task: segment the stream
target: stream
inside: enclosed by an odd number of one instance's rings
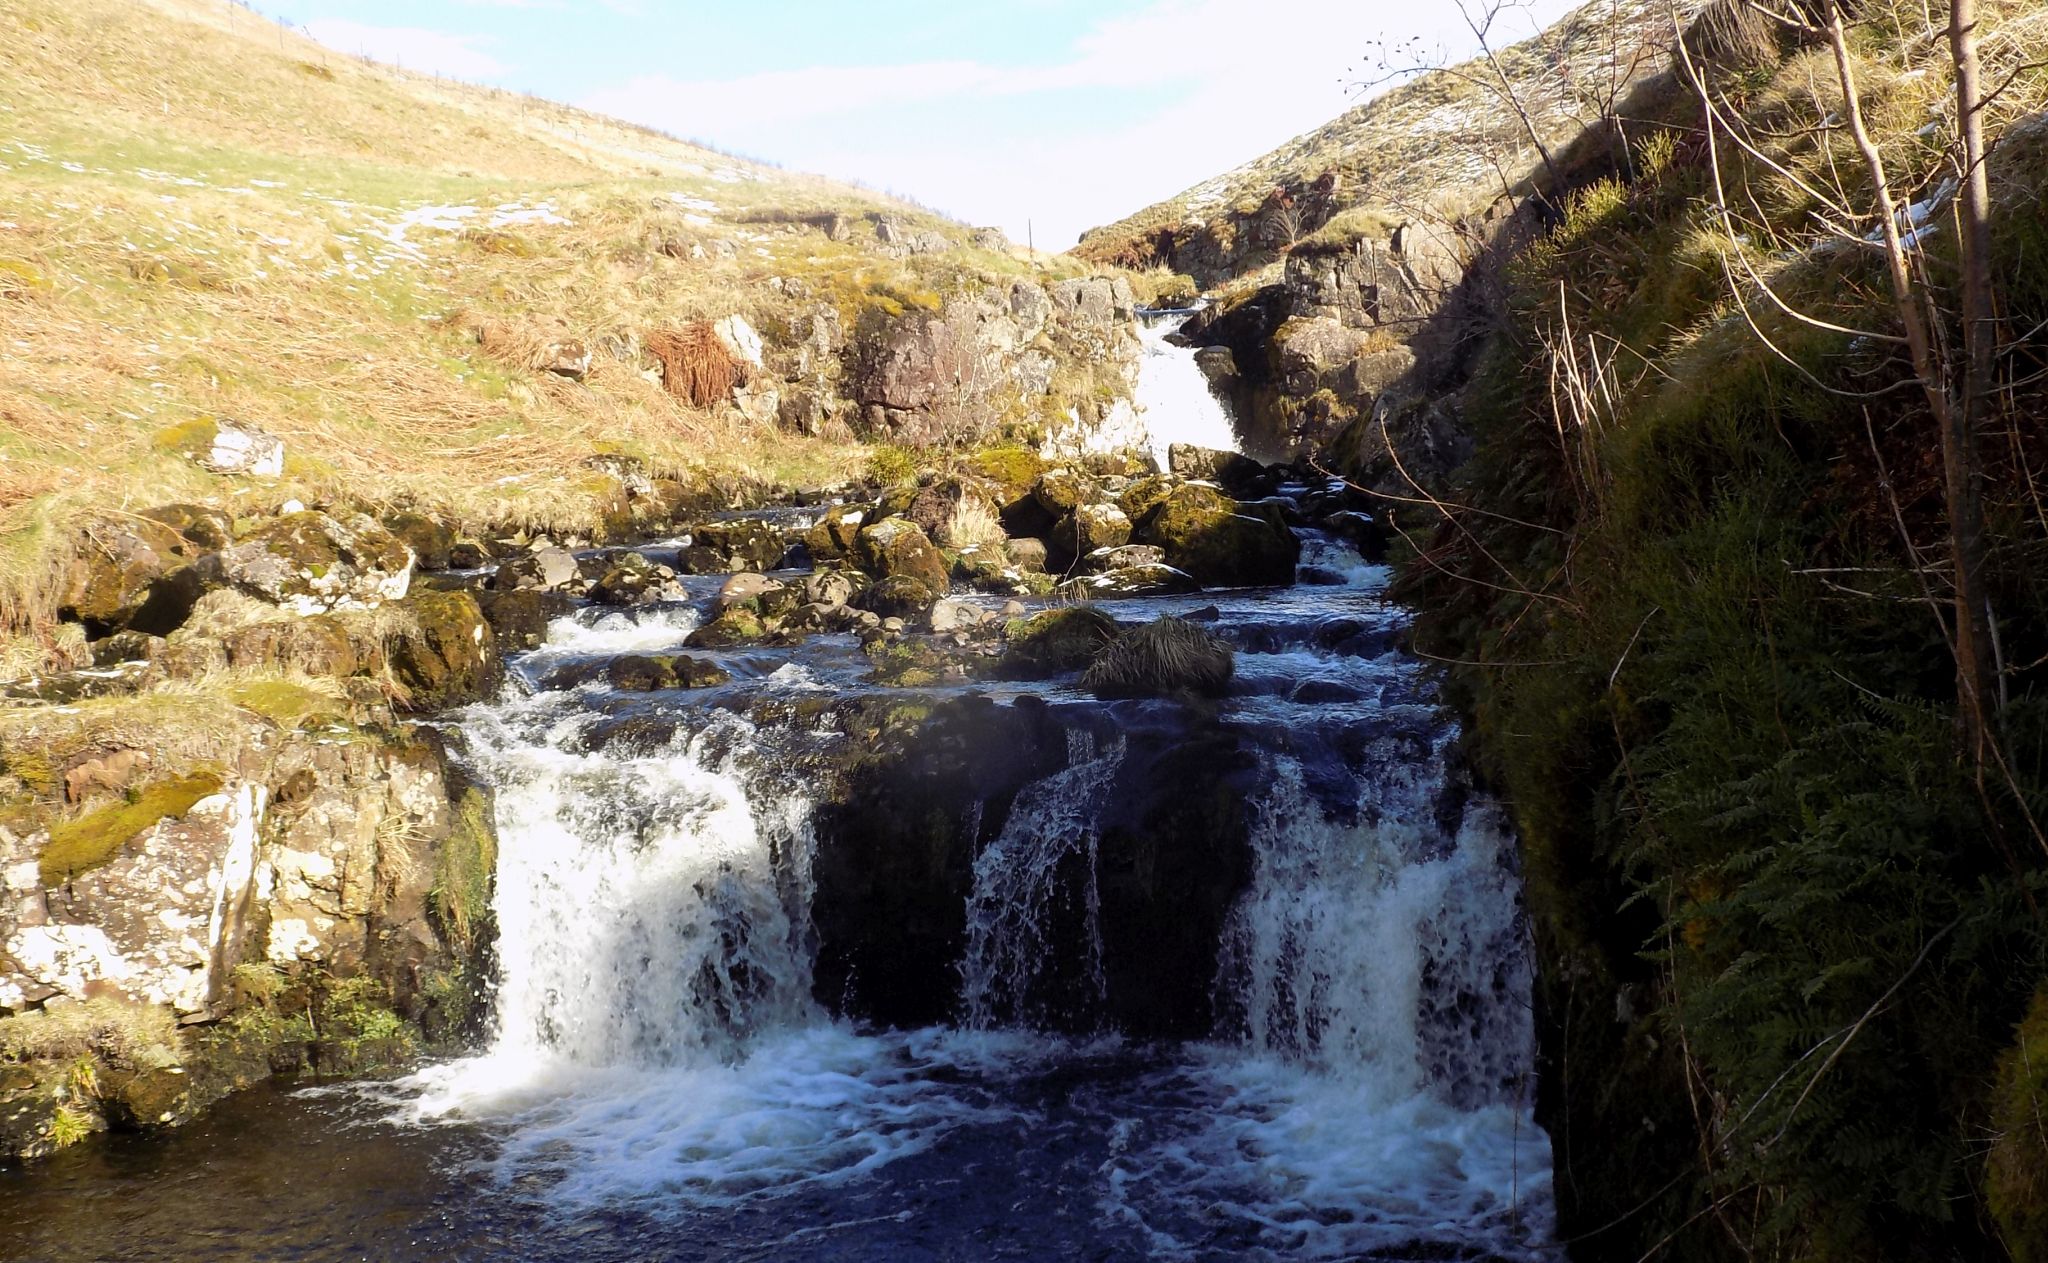
[[[477,1053],[391,1081],[255,1090],[173,1134],[80,1145],[0,1184],[1,1257],[26,1259],[903,1260],[1554,1260],[1549,1141],[1535,1124],[1529,951],[1512,840],[1498,809],[1463,783],[1422,665],[1398,648],[1406,614],[1383,598],[1388,573],[1337,540],[1303,527],[1302,583],[1107,603],[1125,625],[1172,613],[1201,622],[1238,652],[1230,695],[1207,712],[1173,700],[1099,701],[1068,678],[892,690],[863,682],[869,665],[850,634],[709,653],[733,678],[713,688],[624,694],[560,668],[676,649],[709,614],[720,578],[685,579],[688,599],[625,610],[586,607],[556,621],[496,701],[449,716],[469,772],[493,790],[500,840],[495,1034]],[[938,824],[951,882],[891,926],[861,847],[873,824],[842,797],[874,738],[858,716],[909,691],[934,713],[1038,737],[939,747],[962,790]],[[1192,354],[1148,357],[1147,401],[1156,441],[1218,443],[1217,416],[1193,407]],[[1229,805],[1231,847],[1187,834],[1170,808],[1205,794]],[[1217,912],[1136,922],[1128,908],[1185,888]]]

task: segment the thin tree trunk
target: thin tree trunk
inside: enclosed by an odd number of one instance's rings
[[[1825,29],[1835,58],[1850,133],[1871,175],[1894,300],[1904,328],[1911,361],[1937,425],[1943,458],[1955,568],[1955,649],[1958,691],[1958,717],[1967,751],[1980,769],[1988,759],[1989,711],[1992,678],[1988,624],[1981,590],[1983,526],[1968,407],[1953,396],[1934,356],[1921,297],[1915,293],[1898,216],[1881,155],[1865,124],[1839,0],[1827,0]],[[1956,0],[1956,12],[1968,18],[1969,0]],[[1974,32],[1968,36],[1974,73]],[[1970,112],[1965,127],[1977,116]],[[1982,179],[1981,163],[1974,174]]]
[[[1976,439],[1987,411],[1995,404],[1996,315],[1993,293],[1989,196],[1982,122],[1982,101],[1974,0],[1953,0],[1949,37],[1956,73],[1956,91],[1964,170],[1958,201],[1963,288],[1962,311],[1967,364],[1959,408],[1953,409],[1944,437],[1948,508],[1954,541],[1958,663],[1963,722],[1973,757],[1983,764],[1997,698],[1990,610],[1983,582],[1986,545],[1982,500],[1983,475]]]

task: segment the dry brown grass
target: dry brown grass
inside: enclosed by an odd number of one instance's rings
[[[678,329],[656,329],[645,336],[645,347],[661,364],[664,386],[670,394],[698,408],[708,408],[728,400],[734,387],[743,381],[742,366],[729,352],[709,322],[699,321]]]

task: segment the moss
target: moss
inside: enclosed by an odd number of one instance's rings
[[[968,471],[996,484],[1002,492],[1006,502],[1016,500],[1027,494],[1033,484],[1045,470],[1045,462],[1036,452],[1023,446],[1011,445],[985,448],[971,454],[963,462]]]
[[[155,431],[151,438],[152,447],[159,453],[196,458],[210,454],[219,432],[217,422],[209,417],[199,417]]]
[[[1016,678],[1041,678],[1084,669],[1119,634],[1119,625],[1115,619],[1092,605],[1076,605],[1045,611],[1009,622],[1004,628],[1005,652],[1000,665],[1004,674]]]
[[[79,818],[56,825],[39,860],[39,873],[46,888],[60,886],[111,860],[128,841],[165,818],[182,818],[196,803],[221,791],[223,776],[212,770],[148,784],[136,792],[126,801],[95,810]]]
[[[226,694],[237,705],[261,715],[287,729],[302,728],[314,721],[341,723],[347,720],[346,706],[327,694],[305,684],[283,679],[236,680],[227,686]]]
[[[434,883],[428,896],[435,923],[445,942],[460,956],[468,958],[493,931],[492,895],[497,861],[497,839],[490,800],[478,789],[470,788],[456,805],[450,834],[439,849]]]
[[[1994,1138],[1987,1166],[1988,1204],[2014,1263],[2043,1263],[2048,1260],[2048,986],[2037,992],[2026,1020],[2019,1027],[2013,1044],[2000,1061],[1993,1103],[1992,1127]]]

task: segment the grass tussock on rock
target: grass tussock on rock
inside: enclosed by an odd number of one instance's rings
[[[1167,616],[1155,621],[1123,632],[1094,658],[1082,676],[1081,686],[1105,698],[1185,695],[1218,698],[1226,692],[1235,672],[1233,647],[1193,623]]]

